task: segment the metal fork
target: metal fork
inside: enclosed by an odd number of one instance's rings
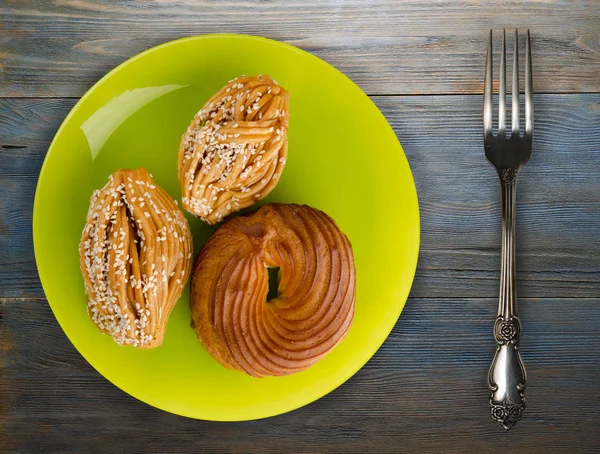
[[[525,406],[524,390],[526,386],[527,376],[519,351],[521,328],[517,307],[515,258],[516,252],[515,222],[517,178],[520,170],[529,160],[532,152],[533,132],[533,103],[530,37],[528,29],[527,34],[525,61],[525,127],[524,136],[520,137],[519,120],[519,76],[518,53],[518,31],[515,31],[514,59],[513,66],[511,135],[507,136],[506,127],[506,32],[503,32],[499,85],[498,134],[494,136],[492,130],[492,31],[490,35],[486,60],[483,109],[484,142],[486,158],[496,169],[500,178],[502,197],[502,245],[500,286],[498,314],[494,326],[494,335],[496,343],[496,351],[488,375],[488,385],[491,391],[490,406],[493,418],[509,430],[522,416]]]

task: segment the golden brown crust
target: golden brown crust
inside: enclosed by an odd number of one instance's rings
[[[142,348],[154,348],[162,343],[168,318],[190,276],[192,252],[192,239],[187,221],[175,202],[164,189],[155,184],[147,171],[143,168],[135,170],[121,169],[109,177],[109,182],[100,190],[95,191],[91,198],[87,219],[80,245],[80,263],[88,299],[88,311],[94,322],[102,332],[110,334],[117,343]]]
[[[331,351],[347,333],[353,318],[355,295],[355,267],[350,243],[331,218],[321,211],[306,206],[287,204],[267,204],[251,214],[229,220],[219,228],[202,249],[195,262],[192,279],[190,303],[193,327],[200,341],[216,360],[225,366],[258,377],[290,374],[306,369]],[[280,268],[278,297],[267,302],[268,284],[267,267]]]
[[[228,215],[254,204],[268,195],[278,182],[287,158],[287,136],[289,112],[289,94],[267,75],[239,77],[231,81],[211,98],[196,115],[182,138],[179,150],[178,163],[179,177],[182,187],[182,203],[184,208],[210,224],[219,222]]]

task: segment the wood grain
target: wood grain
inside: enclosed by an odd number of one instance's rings
[[[416,297],[495,297],[498,289],[500,230],[499,188],[493,169],[484,158],[481,134],[481,96],[420,96],[416,97],[373,97],[390,122],[402,143],[412,168],[420,198],[422,239],[419,265],[412,295]],[[600,134],[600,94],[580,95],[540,95],[535,97],[536,115],[534,155],[520,177],[518,215],[518,262],[519,294],[523,297],[597,297],[600,286],[600,244],[597,240],[600,220],[600,152],[597,141]],[[0,297],[43,297],[34,261],[31,233],[31,214],[35,185],[43,157],[54,132],[73,104],[75,100],[43,99],[0,100],[0,227],[3,234],[0,243]]]
[[[596,452],[600,442],[600,311],[600,177],[600,2],[593,0],[564,1],[418,0],[306,0],[190,1],[5,0],[0,5],[0,452],[242,452],[247,453],[320,452]],[[303,48],[336,66],[362,87],[385,114],[402,143],[417,184],[421,213],[421,252],[415,282],[403,314],[385,344],[356,376],[327,396],[299,410],[262,421],[226,424],[186,419],[152,408],[123,393],[98,374],[77,352],[60,329],[45,300],[34,262],[31,222],[35,185],[50,140],[77,98],[109,70],[142,50],[173,39],[204,33],[242,33],[269,37]],[[499,188],[492,167],[484,160],[481,135],[482,72],[488,31],[505,27],[531,28],[532,38],[536,119],[534,155],[519,179],[518,222],[518,281],[523,329],[522,351],[529,375],[527,416],[508,434],[489,417],[485,377],[493,352],[492,328],[498,291],[500,228]]]
[[[554,0],[539,0],[535,2],[468,0],[458,2],[418,0],[409,1],[383,0],[368,2],[361,0],[338,0],[218,1],[159,0],[152,2],[71,0],[49,2],[7,0],[0,8],[0,28],[3,37],[0,52],[0,97],[67,97],[80,96],[109,69],[145,49],[176,38],[206,33],[241,33],[264,36],[296,45],[313,53],[339,68],[370,94],[455,94],[481,92],[487,34],[490,28],[500,30],[504,27],[530,28],[532,32],[536,91],[548,93],[583,92],[600,92],[600,3],[593,1],[558,2]]]
[[[489,416],[485,376],[493,350],[492,326],[496,301],[492,299],[451,300],[411,298],[394,330],[379,352],[354,378],[329,395],[301,409],[263,421],[226,424],[184,419],[150,407],[128,396],[105,380],[77,353],[58,326],[45,300],[0,300],[2,361],[0,398],[4,406],[2,430],[10,437],[0,436],[0,451],[22,452],[230,452],[358,452],[503,452],[509,443],[517,447],[510,452],[592,452],[600,443],[600,385],[597,366],[600,361],[600,330],[597,299],[525,299],[520,302],[524,333],[522,351],[529,375],[527,417],[507,435]]]

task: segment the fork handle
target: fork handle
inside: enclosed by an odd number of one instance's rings
[[[490,404],[491,413],[494,419],[503,425],[504,429],[510,429],[522,416],[525,406],[524,392],[527,379],[525,368],[520,355],[519,348],[521,329],[521,324],[518,316],[516,292],[516,268],[515,264],[516,248],[516,193],[518,170],[511,168],[499,170],[502,193],[502,257],[498,314],[494,326],[494,335],[496,343],[496,351],[488,375],[488,385],[491,391]]]

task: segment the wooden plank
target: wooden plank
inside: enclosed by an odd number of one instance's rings
[[[495,310],[495,299],[446,300],[411,298],[393,332],[378,353],[354,378],[326,397],[297,411],[262,421],[226,424],[190,420],[160,411],[131,398],[106,381],[76,352],[57,324],[45,300],[0,300],[0,350],[0,403],[0,452],[97,452],[100,446],[104,452],[283,452],[499,452],[506,449],[507,435],[489,416],[485,376],[493,350],[492,327]],[[529,375],[527,416],[510,432],[510,443],[519,452],[591,452],[600,445],[600,383],[597,379],[600,359],[600,316],[598,299],[524,299],[521,306],[523,325],[522,351]]]
[[[466,296],[491,296],[496,293],[499,268],[500,220],[499,189],[493,169],[484,158],[481,119],[481,96],[374,98],[390,122],[401,142],[411,165],[418,191],[421,211],[421,255],[412,295],[425,297]],[[557,296],[566,297],[584,296],[597,297],[600,286],[600,255],[596,249],[600,211],[600,151],[597,144],[600,133],[600,96],[596,95],[535,96],[535,124],[533,157],[523,170],[519,181],[517,217],[517,266],[519,295],[525,297]]]
[[[469,0],[459,2],[415,0],[410,1],[318,0],[186,2],[163,0],[153,2],[66,0],[43,2],[29,0],[7,2],[1,7],[0,22],[3,37],[0,55],[0,97],[80,96],[107,71],[128,58],[152,46],[184,36],[212,33],[241,33],[264,36],[293,44],[309,51],[338,67],[370,94],[452,94],[481,92],[487,34],[490,28],[516,27],[532,29],[535,72],[535,88],[537,92],[600,92],[600,4],[595,1],[558,2],[550,0],[532,2]]]
[[[493,169],[484,158],[481,134],[481,98],[477,96],[420,96],[416,97],[374,97],[375,101],[391,123],[403,145],[413,171],[420,199],[422,236],[420,260],[412,295],[420,297],[493,297],[497,294],[499,270],[500,221],[499,188]],[[597,297],[600,286],[600,244],[597,239],[600,216],[600,152],[597,141],[600,134],[600,94],[536,96],[535,150],[520,179],[518,215],[518,264],[519,294],[523,297]],[[49,99],[0,100],[0,215],[2,234],[0,245],[0,297],[43,297],[34,262],[31,234],[31,212],[36,180],[47,146],[59,124],[75,100]]]
[[[3,99],[0,104],[0,295],[9,297],[18,296],[44,296],[35,264],[32,234],[32,211],[37,177],[51,139],[69,110],[74,104],[74,100],[39,99],[35,100],[19,100]]]

